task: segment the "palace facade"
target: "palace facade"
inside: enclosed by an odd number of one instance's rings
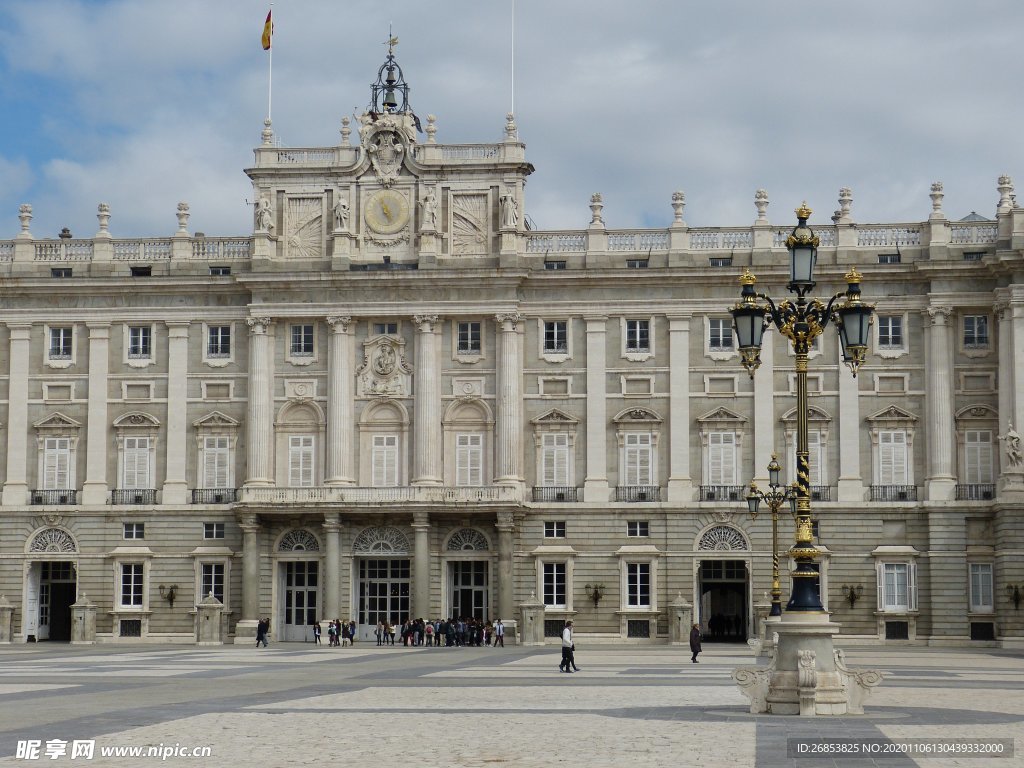
[[[6,449],[0,462],[0,638],[21,642],[72,637],[72,604],[93,606],[97,641],[194,642],[200,599],[212,593],[222,605],[223,636],[251,643],[257,618],[269,616],[277,640],[307,640],[312,620],[354,619],[367,638],[378,620],[459,615],[516,622],[523,604],[539,604],[549,637],[571,616],[582,637],[653,643],[668,641],[671,607],[687,603],[712,635],[740,641],[752,634],[772,581],[770,515],[750,519],[744,499],[751,479],[764,489],[773,452],[792,483],[796,421],[794,358],[787,340],[769,331],[754,379],[741,368],[729,314],[745,266],[777,297],[788,279],[789,206],[770,222],[768,194],[756,191],[751,223],[733,228],[690,227],[682,191],[667,196],[664,229],[608,229],[600,195],[591,197],[589,226],[568,232],[530,229],[524,183],[533,170],[511,114],[495,144],[441,144],[435,117],[413,115],[400,71],[390,55],[360,119],[342,119],[340,145],[281,149],[267,120],[249,175],[256,202],[252,233],[220,238],[189,231],[189,205],[180,203],[173,235],[121,240],[109,229],[113,213],[101,203],[95,237],[42,239],[31,233],[31,206],[20,207],[20,233],[0,245],[0,442]],[[932,185],[925,221],[889,224],[857,223],[850,189],[840,190],[836,215],[810,221],[820,239],[817,296],[843,291],[850,266],[864,273],[864,298],[876,305],[872,347],[856,379],[842,363],[836,335],[828,328],[810,362],[811,479],[822,601],[843,629],[839,640],[1024,645],[1024,459],[1014,426],[1024,425],[1024,215],[1008,177],[999,178],[992,217],[946,218],[941,184]],[[780,550],[792,543],[792,521],[783,514]]]

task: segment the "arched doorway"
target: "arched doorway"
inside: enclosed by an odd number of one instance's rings
[[[38,531],[31,537],[27,549],[26,571],[24,576],[23,621],[22,631],[24,639],[29,642],[47,640],[68,642],[71,638],[71,606],[77,601],[77,543],[68,531],[57,527],[48,527]]]
[[[746,642],[751,619],[751,606],[749,557],[750,547],[746,538],[740,530],[730,525],[720,524],[709,528],[699,537],[697,546],[698,554],[695,577],[695,594],[700,595],[696,605],[703,635],[710,641],[731,642]]]
[[[312,641],[312,624],[320,619],[320,547],[318,539],[306,529],[293,529],[286,532],[280,539],[276,548],[277,562],[277,624],[273,631],[277,639],[283,641]]]
[[[446,615],[452,617],[474,618],[480,620],[490,619],[489,569],[489,541],[481,532],[471,528],[460,528],[449,537],[445,550],[445,556],[448,562],[448,595]]]
[[[359,640],[368,640],[372,638],[377,622],[387,622],[398,627],[409,618],[411,585],[410,573],[409,540],[401,530],[392,525],[363,529],[352,544],[358,583],[357,628]]]

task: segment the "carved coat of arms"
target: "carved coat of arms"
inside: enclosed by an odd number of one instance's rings
[[[357,372],[357,387],[359,396],[408,396],[411,392],[411,377],[412,369],[404,356],[404,341],[390,336],[380,336],[364,342],[364,355],[362,363]]]

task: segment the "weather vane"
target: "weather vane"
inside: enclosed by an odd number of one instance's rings
[[[393,55],[393,48],[397,45],[399,41],[397,37],[393,35],[392,30],[392,26],[389,22],[389,36],[388,40],[384,44],[388,45],[389,50],[388,52],[389,56]]]

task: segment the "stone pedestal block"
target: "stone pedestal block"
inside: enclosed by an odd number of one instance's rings
[[[255,645],[258,623],[257,618],[249,620],[241,620],[236,623],[234,638],[234,644],[245,645]]]
[[[12,641],[13,619],[14,606],[10,604],[5,595],[0,594],[0,644],[10,644]]]
[[[768,615],[771,609],[770,603],[756,603],[754,606],[754,616],[755,620],[754,637],[748,640],[748,644],[751,648],[755,657],[765,657],[770,656],[770,649],[774,647],[773,641],[771,636],[767,634],[767,630],[769,617]]]
[[[197,616],[196,635],[197,645],[223,645],[222,628],[222,620],[223,604],[211,593],[199,603],[197,610]]]
[[[671,645],[677,645],[688,646],[690,629],[692,624],[692,606],[682,597],[681,593],[677,593],[677,597],[669,606],[669,640]]]
[[[71,644],[94,644],[96,639],[96,620],[97,606],[89,601],[84,591],[76,603],[71,606],[72,618]]]
[[[523,645],[530,646],[545,645],[544,630],[544,604],[537,599],[535,594],[531,594],[531,598],[519,605],[521,618],[520,638]]]

